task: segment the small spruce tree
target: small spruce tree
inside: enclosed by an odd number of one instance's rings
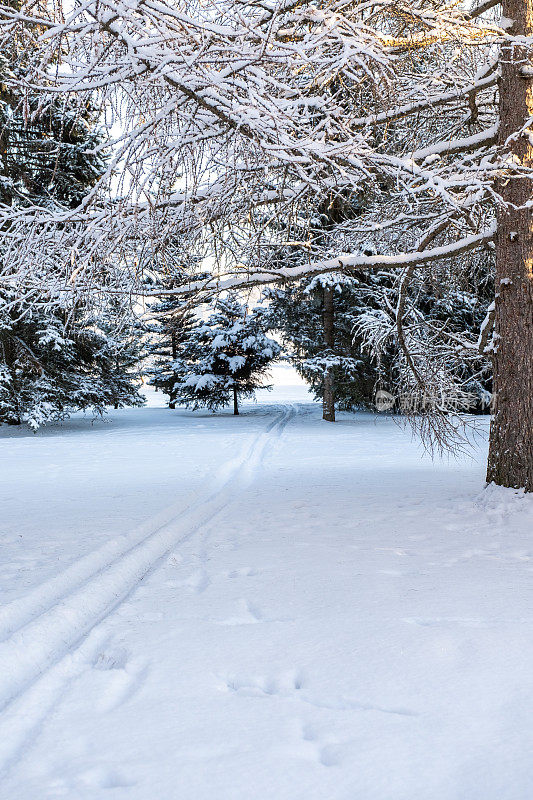
[[[147,371],[150,384],[167,395],[169,399],[168,404],[171,409],[175,408],[177,401],[175,385],[177,375],[181,375],[183,367],[180,355],[182,347],[198,325],[197,317],[187,302],[187,294],[173,295],[161,294],[160,298],[150,306],[149,312],[150,320],[145,327],[148,334],[146,353],[149,363]],[[151,276],[145,282],[152,295],[159,290],[167,290],[185,286],[192,278],[196,281],[210,277],[205,273],[193,273],[181,267],[172,271],[171,275],[164,271],[159,271],[152,266]]]
[[[235,295],[231,294],[223,300],[219,300],[216,308],[205,323],[198,322],[188,333],[178,350],[178,357],[172,363],[175,379],[173,390],[176,402],[193,408],[206,407],[213,411],[233,403],[233,414],[239,414],[239,399],[252,397],[258,388],[272,388],[263,382],[269,367],[279,355],[281,349],[278,343],[266,334],[268,321],[265,308],[257,307],[250,311]]]

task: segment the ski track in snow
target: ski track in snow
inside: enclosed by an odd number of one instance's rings
[[[0,775],[28,747],[38,734],[46,717],[63,696],[66,686],[74,681],[86,670],[88,661],[95,668],[111,674],[112,681],[101,701],[101,711],[106,712],[127,699],[142,680],[145,669],[142,665],[130,666],[123,650],[104,657],[97,626],[123,603],[144,578],[176,547],[190,538],[233,501],[237,489],[250,484],[260,466],[268,448],[280,436],[299,409],[298,404],[284,404],[279,414],[244,447],[240,455],[222,465],[215,475],[205,479],[206,486],[191,502],[170,507],[136,528],[130,535],[119,537],[77,561],[57,576],[0,609],[0,766]],[[205,541],[201,559],[204,566],[190,576],[189,585],[193,591],[201,594],[211,582],[205,569],[206,558]],[[254,622],[260,622],[260,613],[248,604],[245,610]],[[104,788],[126,785],[107,777],[99,785]],[[221,622],[230,625],[243,622]]]
[[[201,507],[214,498],[215,494],[225,488],[226,484],[236,476],[236,471],[243,470],[242,476],[251,479],[261,459],[262,450],[267,442],[262,440],[281,424],[283,428],[289,420],[284,417],[269,424],[264,432],[252,435],[251,440],[243,449],[242,454],[222,465],[215,475],[205,480],[206,488],[199,492],[195,491],[188,500],[170,506],[158,514],[143,522],[127,535],[117,537],[91,553],[79,559],[62,572],[43,584],[32,589],[26,595],[0,607],[0,642],[10,637],[13,633],[44,612],[66,595],[71,593],[74,587],[80,586],[100,571],[122,556],[134,546],[173,522],[179,517]],[[254,462],[254,451],[257,447],[260,456],[256,453]]]

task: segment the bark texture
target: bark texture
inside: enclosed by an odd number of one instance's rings
[[[238,398],[237,389],[235,385],[233,388],[233,414],[235,415],[239,415],[238,400]]]
[[[533,235],[532,208],[523,208],[532,195],[532,183],[529,177],[509,179],[498,188],[507,206],[498,213],[494,360],[495,411],[491,427],[487,480],[503,486],[533,490]],[[501,48],[500,111],[500,144],[508,149],[515,163],[528,167],[533,167],[532,133],[528,131],[509,140],[509,136],[522,129],[533,113],[533,80],[527,68],[533,61],[526,48],[506,43]],[[533,36],[533,0],[503,0],[503,16],[513,21],[513,26],[506,31],[515,36]]]
[[[324,338],[325,343],[330,350],[333,351],[334,343],[334,302],[333,289],[329,288],[324,288],[323,300],[324,300],[323,316]],[[333,370],[330,368],[325,371],[324,381],[323,402],[323,420],[335,422],[335,399]]]

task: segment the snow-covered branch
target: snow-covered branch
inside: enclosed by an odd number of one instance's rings
[[[455,258],[491,242],[496,232],[496,226],[494,225],[481,233],[472,235],[446,245],[423,250],[387,256],[379,255],[368,256],[362,255],[341,255],[334,258],[312,263],[303,263],[297,266],[281,268],[273,272],[252,271],[246,272],[242,271],[232,275],[214,277],[207,281],[193,282],[187,285],[186,291],[212,291],[221,292],[237,288],[241,289],[295,280],[334,271],[348,274],[360,270],[400,269],[412,266],[422,266],[442,260]],[[184,293],[186,289],[179,289],[174,292],[170,289],[168,293]]]

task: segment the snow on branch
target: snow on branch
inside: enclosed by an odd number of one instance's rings
[[[465,253],[476,249],[491,242],[496,232],[496,226],[494,225],[481,233],[472,235],[449,244],[424,250],[387,256],[379,255],[344,255],[314,263],[304,263],[294,267],[286,267],[272,272],[252,271],[225,276],[219,276],[207,281],[193,282],[187,285],[186,289],[170,290],[169,294],[178,294],[193,291],[208,291],[221,292],[233,289],[244,289],[252,287],[296,280],[334,271],[349,273],[359,270],[397,269],[413,266],[419,267],[446,259],[455,258]]]
[[[310,0],[270,4],[208,0],[85,0],[79,3],[26,0],[18,10],[10,4],[0,5],[0,45],[18,44],[22,68],[5,76],[6,86],[38,97],[39,110],[65,101],[92,109],[101,126],[101,138],[94,148],[105,165],[79,204],[32,203],[22,187],[14,202],[0,202],[0,225],[3,231],[2,282],[49,291],[124,291],[129,284],[136,292],[153,258],[179,264],[176,246],[223,274],[222,284],[248,286],[334,270],[399,267],[454,256],[485,241],[484,233],[416,255],[410,252],[428,221],[455,218],[459,230],[478,230],[491,215],[499,164],[488,149],[496,132],[493,106],[497,72],[491,49],[499,30],[460,5],[435,7],[426,3],[399,4],[394,0],[317,4]],[[359,253],[364,231],[382,231],[379,256],[345,255]],[[249,274],[236,269],[238,264],[255,265]]]
[[[480,92],[489,88],[496,86],[498,78],[495,68],[496,64],[492,64],[490,69],[489,74],[474,83],[453,91],[437,94],[393,108],[383,112],[354,119],[351,123],[354,128],[362,128],[392,122],[408,116],[414,115],[426,110],[435,108],[439,106],[448,104],[466,97],[470,94]]]
[[[429,157],[437,155],[449,155],[470,152],[485,147],[489,147],[496,143],[499,125],[495,124],[489,128],[471,136],[440,142],[414,151],[412,156],[414,160],[423,160]]]

